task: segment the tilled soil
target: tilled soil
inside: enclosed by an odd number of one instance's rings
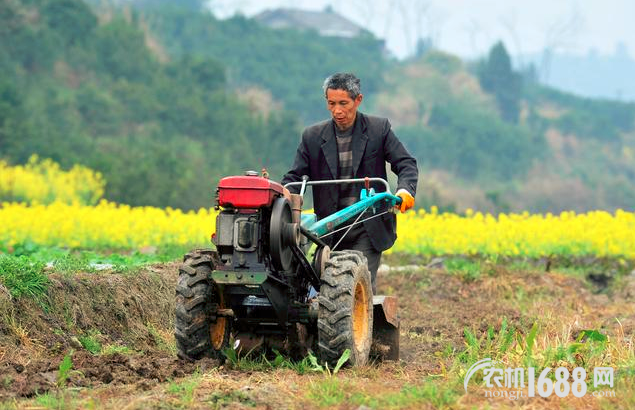
[[[108,273],[90,274],[80,273],[68,276],[50,275],[51,284],[47,296],[39,300],[14,300],[0,293],[0,342],[0,399],[10,397],[28,397],[44,393],[61,385],[73,387],[93,387],[106,384],[139,384],[140,388],[192,373],[198,366],[214,366],[218,363],[200,363],[196,365],[178,360],[169,347],[172,336],[175,280],[177,273],[177,263],[152,266],[137,274],[124,275]],[[96,342],[103,347],[113,346],[113,354],[94,355],[87,351],[80,341],[83,337]],[[65,356],[71,354],[72,369],[60,376],[59,368]],[[116,353],[118,348],[135,354]]]
[[[190,364],[175,357],[173,336],[174,288],[178,272],[177,263],[150,266],[138,274],[124,275],[110,273],[51,276],[52,284],[46,299],[37,301],[13,300],[0,292],[0,400],[31,397],[64,387],[81,390],[107,388],[109,398],[120,394],[123,400],[150,392],[163,391],[164,383],[196,373],[203,374],[211,370],[223,380],[237,380],[257,391],[246,407],[287,408],[290,404],[281,390],[294,388],[301,377],[282,372],[274,377],[230,370],[211,358]],[[379,293],[396,295],[399,299],[401,323],[401,361],[397,363],[375,364],[360,373],[362,378],[381,381],[382,388],[396,387],[405,380],[415,381],[442,372],[451,365],[452,355],[442,354],[448,351],[460,352],[465,348],[465,328],[480,336],[492,327],[498,331],[503,320],[517,329],[528,329],[541,311],[519,302],[518,291],[533,301],[541,300],[543,304],[579,304],[579,323],[601,323],[610,333],[615,327],[615,315],[620,311],[622,332],[632,333],[635,322],[632,302],[635,297],[635,278],[628,278],[612,293],[598,292],[582,278],[543,272],[509,271],[501,267],[491,267],[486,275],[474,280],[449,273],[441,266],[435,269],[381,270],[378,279]],[[84,349],[78,339],[87,335],[100,342],[101,346],[129,347],[125,352],[112,349],[113,353],[94,355]],[[59,371],[62,360],[70,353],[72,368],[66,373]]]
[[[158,384],[191,374],[198,369],[200,371],[219,366],[218,360],[205,359],[197,363],[191,363],[176,359],[168,353],[155,352],[136,355],[125,355],[117,353],[104,356],[96,356],[86,351],[77,351],[72,356],[72,367],[63,383],[67,387],[85,387],[96,388],[103,386],[134,385],[139,391],[145,391]],[[8,388],[3,389],[0,398],[15,397],[31,397],[58,388],[61,383],[58,370],[63,359],[61,356],[53,356],[29,363],[25,366],[14,362],[6,362],[0,368],[1,378],[13,380]]]

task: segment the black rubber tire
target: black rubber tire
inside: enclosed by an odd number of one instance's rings
[[[193,361],[206,357],[210,357],[222,359],[222,350],[228,346],[230,334],[230,322],[228,318],[219,318],[215,315],[219,307],[223,307],[222,298],[209,276],[219,259],[215,251],[209,249],[193,250],[185,255],[183,263],[179,266],[179,274],[176,289],[175,340],[176,338],[177,355],[182,359]],[[224,327],[216,329],[222,333],[216,335],[214,340],[212,334],[216,326],[222,323]]]
[[[331,366],[335,365],[347,348],[352,352],[348,362],[354,366],[362,366],[367,364],[372,341],[373,327],[373,314],[371,277],[369,273],[365,256],[360,251],[347,250],[332,252],[322,275],[319,299],[318,322],[318,348],[321,361],[326,362]],[[365,303],[362,304],[364,297],[358,299],[360,304],[356,309],[356,294],[365,293]],[[354,324],[356,315],[365,318],[366,323]]]

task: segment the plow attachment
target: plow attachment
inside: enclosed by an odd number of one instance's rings
[[[373,296],[373,345],[370,354],[382,360],[399,360],[399,334],[400,328],[399,324],[397,298],[393,296]]]

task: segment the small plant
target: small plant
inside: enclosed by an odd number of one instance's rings
[[[322,407],[334,407],[342,404],[346,397],[345,393],[348,389],[343,388],[341,380],[337,378],[326,377],[319,380],[311,382],[308,395],[310,399],[317,403]]]
[[[538,329],[538,325],[535,321],[526,339],[525,349],[526,357],[525,361],[528,366],[532,366],[534,361],[533,358],[533,348]]]
[[[445,266],[449,273],[455,274],[459,276],[465,281],[469,282],[474,281],[480,278],[482,269],[480,261],[474,261],[461,258],[452,258],[445,261]]]
[[[69,254],[65,254],[57,258],[53,262],[53,267],[55,272],[60,273],[66,275],[70,275],[79,272],[95,272],[95,270],[90,264],[87,259],[82,256],[77,256]]]
[[[6,389],[10,387],[14,381],[12,377],[8,376],[4,376],[2,379],[2,386]]]
[[[95,355],[99,354],[102,350],[102,346],[100,342],[96,338],[96,334],[87,334],[89,335],[79,336],[78,339],[83,347],[91,353]]]
[[[109,355],[120,354],[124,355],[128,354],[132,354],[133,352],[129,347],[116,344],[111,344],[104,346],[101,351],[102,355]]]
[[[201,376],[200,371],[201,370],[197,369],[190,378],[179,383],[173,382],[170,383],[166,391],[171,394],[178,394],[181,401],[188,405],[192,403],[194,396],[194,392],[199,385],[201,381]]]
[[[58,369],[57,382],[58,387],[64,387],[70,375],[73,365],[72,360],[72,356],[74,352],[71,348],[68,354],[65,355]]]
[[[282,367],[293,368],[293,363],[287,359],[284,358],[280,353],[276,351],[276,356],[272,361],[268,359],[264,353],[259,356],[253,355],[254,349],[251,350],[245,354],[240,354],[238,350],[229,347],[223,350],[223,353],[228,363],[232,368],[243,371],[264,371]]]
[[[491,325],[487,330],[479,339],[474,332],[467,328],[464,329],[464,333],[466,349],[457,356],[459,360],[464,363],[472,363],[486,357],[494,359],[499,359],[503,356],[509,356],[510,352],[510,348],[515,339],[516,333],[515,328],[509,326],[507,319],[503,318],[500,329],[497,334]],[[533,343],[532,339],[527,338],[527,342]],[[520,351],[515,348],[514,352]],[[535,332],[533,337],[535,340]]]
[[[426,408],[430,406],[436,409],[442,409],[449,408],[456,400],[458,395],[454,386],[450,383],[440,383],[430,379],[419,385],[406,385],[397,393],[392,393],[380,398],[373,408]]]
[[[247,407],[256,407],[258,404],[243,391],[239,390],[235,390],[230,392],[216,393],[212,394],[206,401],[212,403],[212,408],[217,409],[234,408],[236,403],[240,403],[240,408]]]
[[[338,373],[341,367],[347,362],[350,357],[351,352],[350,349],[346,349],[338,360],[332,372],[331,371],[327,363],[324,363],[324,365],[319,364],[316,356],[313,355],[312,352],[309,352],[308,358],[311,365],[311,370],[319,372],[328,374],[330,376]]]
[[[64,391],[55,393],[48,392],[41,395],[36,395],[35,401],[38,405],[38,408],[53,409],[62,409],[73,408],[70,402],[73,400],[69,400],[69,393]]]

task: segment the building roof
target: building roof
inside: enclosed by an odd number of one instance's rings
[[[253,17],[259,22],[272,28],[284,28],[307,29],[317,30],[320,34],[325,36],[346,37],[356,37],[362,33],[364,29],[336,12],[328,6],[324,11],[312,11],[288,8],[280,8],[272,10],[266,10]]]

